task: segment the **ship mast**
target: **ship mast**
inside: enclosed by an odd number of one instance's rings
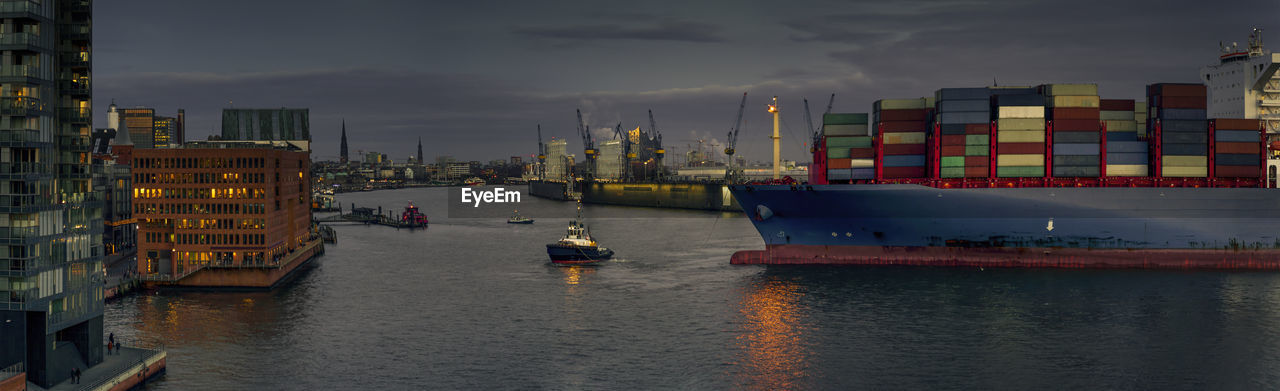
[[[780,179],[780,140],[779,127],[780,115],[778,105],[778,100],[775,95],[773,98],[773,103],[768,106],[768,110],[773,116],[773,132],[771,137],[773,144],[773,164],[772,175],[774,180]]]

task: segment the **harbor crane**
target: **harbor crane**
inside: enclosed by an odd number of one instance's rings
[[[656,124],[651,108],[648,112],[652,136],[656,140],[654,152],[657,175],[659,178],[663,177],[663,161],[665,154],[665,150],[662,143],[662,137],[656,128]]]
[[[820,124],[816,131],[813,127],[812,123],[810,122],[809,125],[812,134],[811,153],[816,153],[820,143],[824,124]],[[823,114],[824,116],[830,113],[832,109],[835,94],[833,93],[830,97],[827,107]],[[805,101],[806,121],[810,121],[811,121],[807,101]]]
[[[724,151],[728,159],[728,165],[726,169],[726,181],[730,183],[735,176],[733,169],[733,157],[735,150],[738,135],[745,107],[747,92],[744,92],[737,115],[734,126],[728,134],[726,147]]]
[[[584,148],[584,154],[587,159],[584,169],[584,178],[589,180],[593,177],[596,169],[596,160],[598,156],[598,152],[594,146],[594,142],[591,136],[589,127],[585,125],[580,109],[577,109],[578,131],[583,140]]]
[[[614,135],[621,140],[621,144],[623,151],[621,159],[622,161],[622,166],[620,175],[620,179],[624,181],[629,181],[633,180],[631,162],[636,157],[636,153],[632,151],[632,145],[630,139],[626,133],[624,133],[619,122],[616,126]]]

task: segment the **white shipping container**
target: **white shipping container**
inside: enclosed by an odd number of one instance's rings
[[[1045,118],[1045,110],[1044,106],[998,106],[997,118]]]

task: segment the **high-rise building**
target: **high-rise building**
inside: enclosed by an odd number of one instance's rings
[[[134,150],[133,212],[139,225],[137,267],[144,280],[150,283],[201,286],[270,287],[311,257],[321,245],[311,234],[310,153],[287,141],[208,141],[187,143],[178,148]]]
[[[277,109],[223,109],[221,140],[242,140],[287,141],[309,151],[311,138],[309,131],[309,109],[298,109],[281,108]]]
[[[0,176],[4,184],[0,192],[6,200],[0,209],[0,301],[0,368],[23,363],[25,380],[47,389],[71,377],[71,368],[95,365],[103,361],[102,195],[93,191],[90,149],[92,87],[91,82],[91,0],[48,0],[44,1],[0,1],[0,96],[0,122],[5,125],[0,132],[6,141],[0,163],[6,168]]]
[[[136,107],[134,108],[125,108],[120,110],[120,116],[123,123],[130,133],[130,137],[135,144],[135,148],[145,149],[146,148],[153,148],[156,146],[154,129],[155,125],[155,110],[151,108]]]
[[[419,137],[418,141],[417,152],[417,161],[420,165],[423,160],[424,155],[423,155],[421,138]]]
[[[348,148],[347,137],[345,129],[345,118],[342,123],[341,137],[340,150],[340,163],[346,165],[349,161],[349,157]]]
[[[184,109],[178,109],[177,113],[175,130],[171,137],[171,142],[176,145],[180,145],[185,143],[185,113]]]
[[[177,120],[173,117],[155,116],[153,124],[153,147],[167,147],[171,145],[176,145],[175,137],[177,132]]]
[[[547,156],[545,174],[545,179],[550,180],[564,180],[570,170],[571,164],[567,163],[572,159],[566,154],[567,142],[563,139],[554,139],[546,143]]]

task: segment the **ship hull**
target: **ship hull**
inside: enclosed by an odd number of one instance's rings
[[[612,250],[595,247],[590,247],[568,246],[556,244],[547,244],[547,251],[550,258],[553,263],[575,265],[596,263],[610,258],[614,254]]]
[[[765,241],[766,250],[738,252],[730,262],[737,264],[844,264],[1030,267],[1280,269],[1280,257],[1280,190],[1252,188],[1044,188],[941,189],[915,185],[738,186],[731,190]]]

